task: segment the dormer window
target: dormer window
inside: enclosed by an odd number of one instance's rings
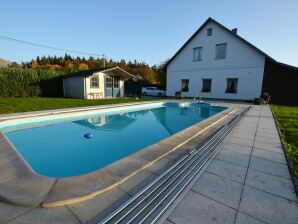
[[[193,48],[193,59],[194,63],[196,61],[202,61],[202,53],[203,47],[195,47],[197,48]]]
[[[207,36],[212,36],[212,28],[208,28],[207,31]]]

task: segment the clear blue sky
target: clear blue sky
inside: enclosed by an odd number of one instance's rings
[[[117,60],[122,59],[144,61],[150,65],[157,64],[166,59],[171,57],[208,17],[212,17],[229,28],[237,27],[240,35],[278,61],[298,66],[298,0],[260,0],[240,1],[211,0],[207,1],[191,0],[113,0],[106,1],[96,0],[21,0],[2,0],[0,18],[1,24],[0,35],[57,47],[103,54]],[[37,56],[48,55],[63,55],[63,52],[33,47],[15,43],[0,39],[0,57],[12,61],[28,61]]]

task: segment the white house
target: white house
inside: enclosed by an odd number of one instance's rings
[[[124,97],[124,81],[130,78],[134,78],[134,76],[117,66],[111,67],[102,69],[88,70],[81,71],[65,75],[63,78],[63,89],[64,97],[75,98],[93,99],[100,98]]]
[[[176,91],[182,91],[182,95],[186,97],[195,97],[225,99],[250,100],[260,96],[262,92],[264,74],[269,74],[276,72],[266,67],[268,63],[274,63],[279,66],[287,66],[297,73],[297,68],[279,63],[257,48],[242,38],[237,33],[237,29],[230,30],[213,19],[209,17],[204,23],[190,38],[167,63],[167,96],[174,96]],[[271,83],[265,91],[273,92]],[[294,101],[296,96],[292,96]]]

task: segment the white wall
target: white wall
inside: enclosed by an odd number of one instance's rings
[[[260,96],[261,92],[265,60],[264,56],[215,24],[210,22],[201,31],[180,53],[167,67],[167,96],[174,96],[175,92],[181,90],[181,79],[189,79],[189,92],[182,93],[185,96],[194,97],[202,90],[202,78],[211,78],[212,82],[211,93],[202,93],[201,97],[216,98],[235,99],[250,100]],[[227,52],[226,59],[215,60],[215,44],[227,43]],[[238,78],[237,94],[225,93],[227,85],[226,78]],[[193,48],[203,46],[202,61],[193,62]],[[212,28],[212,36],[207,36],[205,31],[209,28]]]
[[[83,77],[72,77],[74,78],[69,78],[63,79],[64,97],[75,98],[84,98],[84,81]]]
[[[90,88],[90,77],[92,76],[85,78],[86,84],[86,98],[89,99],[93,99],[93,97],[89,94],[92,93],[98,93],[104,97],[105,95],[105,76],[107,75],[101,72],[97,72],[99,73],[94,73],[94,75],[98,75],[99,77],[99,88]],[[124,83],[123,79],[121,79],[119,84],[120,90],[120,97],[124,97]]]
[[[100,72],[92,74],[94,75],[98,75],[99,79],[99,88],[91,88],[90,85],[91,87],[90,78],[91,76],[85,78],[86,85],[85,90],[86,88],[86,94],[85,98],[89,99],[93,99],[93,97],[89,94],[92,93],[97,93],[101,95],[103,98],[104,96],[105,85],[104,83],[105,79],[104,81],[104,74]]]

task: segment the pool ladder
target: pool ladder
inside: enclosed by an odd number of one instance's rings
[[[107,223],[115,224],[120,223],[156,223],[167,210],[172,205],[174,201],[183,191],[195,177],[205,166],[212,156],[216,153],[218,149],[224,142],[226,138],[244,115],[247,110],[245,110],[240,114],[235,116],[230,122],[219,129],[215,135],[199,148],[193,150],[178,161],[135,195],[115,210],[105,218],[103,220],[94,222],[95,218],[92,223],[106,224]]]

